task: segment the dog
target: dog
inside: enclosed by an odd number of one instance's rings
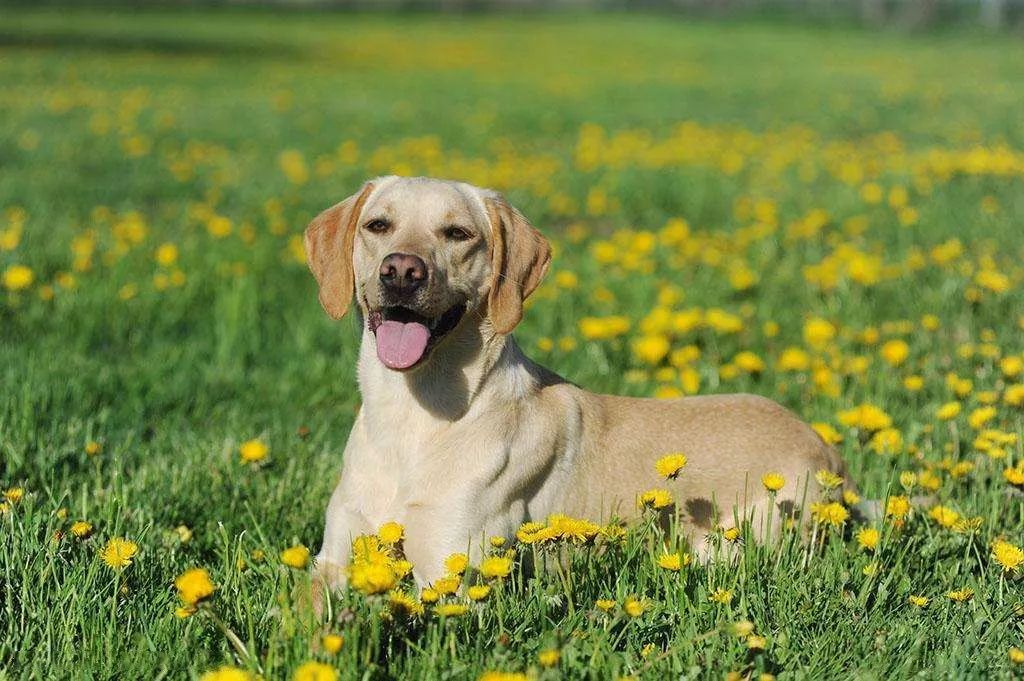
[[[842,463],[834,450],[794,414],[767,398],[745,394],[685,397],[668,401],[592,394],[526,358],[510,334],[522,318],[524,301],[541,283],[552,259],[549,244],[524,216],[496,192],[455,181],[388,176],[368,181],[357,193],[318,215],[305,231],[306,252],[324,310],[335,320],[345,315],[354,299],[363,320],[357,377],[363,401],[343,453],[341,477],[328,505],[323,543],[314,567],[315,601],[323,599],[323,590],[343,586],[353,538],[394,520],[405,526],[404,551],[418,583],[427,584],[444,575],[444,557],[469,549],[475,556],[487,536],[512,537],[523,522],[558,513],[595,520],[636,515],[638,492],[667,486],[675,501],[679,523],[699,557],[708,555],[713,529],[743,518],[773,518],[768,534],[816,495],[807,480],[822,468],[842,474]],[[666,483],[655,471],[654,461],[678,451],[689,459],[678,479]],[[766,472],[779,472],[787,482],[782,490],[769,494],[759,481]]]

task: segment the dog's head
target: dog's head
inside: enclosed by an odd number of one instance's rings
[[[381,362],[393,370],[408,370],[425,362],[434,348],[464,323],[488,325],[493,333],[508,334],[521,319],[524,299],[538,286],[550,263],[549,242],[497,193],[462,183],[423,178],[384,177],[367,182],[360,191],[317,216],[305,231],[306,258],[320,288],[319,299],[329,315],[337,320],[345,314],[353,297],[363,312]]]

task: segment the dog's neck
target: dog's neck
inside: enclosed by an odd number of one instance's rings
[[[444,424],[458,421],[470,413],[478,397],[489,390],[511,391],[514,395],[527,393],[535,386],[536,366],[522,354],[511,335],[496,334],[485,321],[480,324],[464,323],[450,333],[433,351],[423,366],[407,372],[395,371],[384,366],[377,357],[375,340],[370,330],[364,326],[358,368],[359,383],[366,415],[374,420],[396,418],[391,428],[422,421]]]

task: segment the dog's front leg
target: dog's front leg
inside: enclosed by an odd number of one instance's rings
[[[318,618],[322,615],[329,595],[343,587],[347,578],[347,567],[350,561],[352,540],[359,535],[372,531],[364,517],[351,506],[352,501],[344,477],[334,491],[327,509],[324,537],[321,548],[312,571],[312,606]]]

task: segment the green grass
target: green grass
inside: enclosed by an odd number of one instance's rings
[[[6,11],[0,20],[0,273],[25,264],[35,276],[26,290],[0,292],[0,489],[21,487],[26,495],[0,515],[0,678],[189,678],[228,662],[283,679],[308,658],[334,663],[344,678],[475,678],[485,670],[528,671],[543,678],[720,677],[731,671],[794,678],[1012,676],[1008,647],[1022,644],[1020,581],[992,562],[988,543],[998,535],[1020,545],[1024,510],[1001,471],[1022,456],[1017,442],[997,461],[977,451],[967,417],[993,391],[999,409],[990,426],[1020,435],[1021,410],[1005,403],[1007,386],[1022,380],[1002,372],[998,360],[1024,352],[1022,272],[1024,45],[1004,37],[951,33],[921,37],[755,24],[720,25],[638,15],[476,18],[193,11],[121,15],[79,10]],[[867,498],[884,499],[899,472],[927,470],[945,457],[977,464],[963,479],[942,473],[937,500],[984,523],[974,535],[940,528],[921,507],[901,531],[883,522],[883,542],[875,557],[857,548],[854,521],[813,548],[790,534],[769,547],[745,543],[739,557],[671,573],[654,566],[663,540],[652,527],[638,528],[623,544],[572,550],[569,565],[515,575],[464,619],[382,620],[380,599],[345,594],[339,620],[324,627],[347,638],[336,658],[319,651],[290,598],[304,574],[280,565],[279,552],[298,541],[316,550],[344,442],[359,402],[354,376],[358,323],[327,320],[294,245],[308,219],[374,175],[388,172],[451,175],[498,187],[557,244],[554,272],[577,273],[576,289],[548,280],[516,334],[528,354],[591,390],[641,395],[682,387],[665,360],[649,366],[631,351],[634,337],[665,334],[674,348],[696,343],[701,392],[755,391],[840,430],[851,475]],[[741,331],[721,334],[706,326],[681,334],[642,325],[667,283],[685,295],[672,309],[720,307],[740,317]],[[173,578],[193,565],[206,567],[219,587],[209,606],[244,643],[250,659],[242,659],[207,613],[178,620]],[[826,317],[840,332],[818,351],[835,389],[819,388],[811,370],[782,371],[775,362],[787,346],[806,347],[802,330],[808,317]],[[864,432],[840,427],[836,413],[866,401],[886,410],[904,440],[900,454],[877,455]],[[582,337],[579,320],[613,313],[631,319],[629,335],[604,342]],[[935,408],[952,399],[949,372],[974,382],[955,427],[935,421]],[[97,557],[109,537],[136,540],[140,554],[121,574]],[[596,613],[596,598],[646,597],[652,607],[638,619]],[[682,245],[640,243],[676,216],[688,220],[693,233]],[[863,331],[908,342],[909,359],[891,369]],[[256,469],[239,463],[238,445],[253,437],[270,445],[269,463]],[[824,289],[806,280],[805,268],[831,256],[839,263],[836,285]],[[730,625],[745,618],[768,640],[764,652],[751,652]],[[817,208],[828,213],[820,230],[797,238],[790,226]],[[734,372],[733,356],[750,349],[768,364],[762,372]],[[728,274],[741,264],[760,275],[754,288],[735,291]],[[850,263],[894,265],[875,281],[856,281]],[[95,525],[90,539],[53,538],[79,518]],[[994,269],[1008,276],[1007,292],[988,291],[976,275]],[[888,192],[905,187],[917,219],[889,207]],[[964,252],[942,265],[930,249],[958,237]],[[280,154],[297,151],[309,177],[289,176]],[[554,646],[563,652],[557,669],[540,670],[536,654]],[[163,242],[177,245],[177,262],[162,266],[153,256]],[[945,592],[967,586],[977,593],[966,604],[949,601]],[[686,141],[654,150],[687,120]],[[607,238],[617,243],[611,263],[595,255]],[[708,601],[717,587],[733,591],[729,605]],[[910,593],[932,597],[927,609],[907,604]],[[881,204],[866,200],[873,182],[884,190]],[[924,314],[939,317],[939,329],[921,330]],[[747,240],[744,229],[757,222],[768,230]],[[903,386],[909,374],[923,379],[919,392]]]

